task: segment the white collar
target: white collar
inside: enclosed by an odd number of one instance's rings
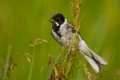
[[[61,26],[60,29],[63,29],[64,27],[67,23],[67,19],[65,19],[64,23],[59,26]]]

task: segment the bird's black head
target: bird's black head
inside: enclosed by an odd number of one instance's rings
[[[51,21],[53,25],[59,26],[64,23],[65,19],[65,17],[60,13],[56,14],[50,19],[50,23]]]

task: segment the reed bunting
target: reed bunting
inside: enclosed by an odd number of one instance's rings
[[[73,34],[76,32],[72,24],[70,24],[67,20],[63,15],[64,14],[59,13],[57,14],[55,14],[50,20],[50,21],[52,24],[52,35],[55,40],[60,44],[67,47],[68,49],[73,40]],[[79,32],[78,32],[77,36],[79,40],[78,41],[78,50],[87,60],[95,71],[96,72],[98,73],[103,65],[107,65],[107,62],[102,58],[90,49],[82,38]]]

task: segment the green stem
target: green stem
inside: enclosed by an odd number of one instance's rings
[[[9,66],[9,62],[11,53],[11,46],[8,46],[8,50],[7,54],[6,63],[4,70],[3,80],[5,80],[7,76]]]
[[[28,78],[28,80],[31,80],[32,76],[33,67],[34,63],[34,59],[35,47],[33,47],[32,57],[32,61],[29,73]]]

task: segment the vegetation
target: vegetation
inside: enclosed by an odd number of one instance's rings
[[[59,54],[62,53],[64,54],[68,52],[67,51],[63,46],[61,51],[61,46],[55,41],[54,40],[51,35],[51,24],[49,23],[49,19],[56,13],[63,13],[68,20],[72,23],[75,24],[73,20],[74,15],[73,14],[73,7],[71,7],[71,5],[70,0],[55,0],[51,1],[45,0],[44,1],[40,0],[36,0],[32,1],[28,0],[1,0],[0,3],[0,33],[1,31],[0,38],[0,79],[5,80],[47,80],[50,76],[52,70],[54,69],[55,73],[57,73],[56,67],[53,68],[54,65],[56,61],[60,59],[64,60],[58,57],[62,56]],[[80,31],[83,38],[91,49],[93,50],[108,61],[109,63],[107,66],[103,67],[100,73],[95,73],[91,67],[81,54],[76,53],[76,57],[74,59],[74,66],[70,66],[72,64],[66,65],[69,66],[68,68],[68,73],[70,71],[69,75],[64,74],[71,80],[87,80],[92,78],[92,80],[120,80],[120,64],[119,60],[120,54],[120,31],[119,33],[120,25],[119,18],[120,8],[119,10],[120,4],[119,6],[120,1],[118,0],[84,0],[84,2],[80,8],[80,14],[79,19],[80,23],[80,27],[79,31]],[[74,67],[74,70],[70,70],[73,69]]]

